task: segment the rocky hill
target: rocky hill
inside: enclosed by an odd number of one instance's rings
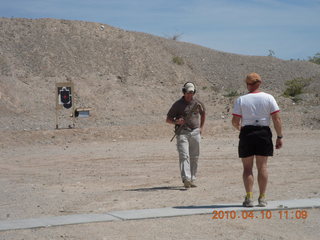
[[[320,66],[306,61],[285,61],[272,57],[239,55],[217,51],[188,43],[180,42],[143,33],[125,31],[104,24],[87,22],[50,19],[14,19],[0,18],[0,130],[45,129],[55,129],[55,83],[72,81],[75,87],[74,100],[75,107],[88,107],[92,109],[90,118],[77,120],[77,127],[84,128],[111,126],[130,126],[148,124],[162,124],[173,101],[181,96],[181,86],[189,80],[197,84],[199,98],[206,104],[208,112],[208,121],[229,118],[234,98],[232,93],[245,93],[243,79],[248,72],[258,72],[264,80],[263,90],[275,95],[283,111],[284,120],[293,126],[306,126],[320,129]],[[311,78],[311,82],[305,89],[300,102],[296,103],[290,99],[282,96],[286,87],[285,82],[295,78]]]

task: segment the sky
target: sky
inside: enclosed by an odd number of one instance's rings
[[[294,59],[307,60],[320,51],[320,0],[0,0],[0,17],[29,18],[33,19],[42,18],[53,18],[71,20],[78,20],[101,23],[127,30],[147,33],[158,36],[170,38],[176,35],[180,35],[179,41],[192,43],[220,51],[246,55],[266,56],[271,54],[276,57],[287,60]]]

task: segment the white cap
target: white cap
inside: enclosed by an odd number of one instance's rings
[[[193,83],[187,83],[184,87],[185,91],[188,92],[195,92],[195,87]]]

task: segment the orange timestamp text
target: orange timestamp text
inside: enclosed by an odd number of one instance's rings
[[[308,211],[303,209],[295,209],[293,210],[285,210],[273,211],[269,210],[255,211],[236,211],[232,210],[232,211],[215,210],[211,213],[213,214],[212,219],[216,220],[227,219],[245,219],[243,220],[252,219],[271,219],[276,218],[281,220],[298,219],[307,219],[308,215]]]

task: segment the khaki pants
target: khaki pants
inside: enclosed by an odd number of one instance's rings
[[[180,134],[177,137],[177,148],[179,155],[179,159],[180,169],[182,181],[186,180],[193,181],[196,179],[196,176],[198,164],[198,160],[200,152],[200,143],[201,139],[200,132],[200,128],[197,128],[193,130],[182,130]]]

